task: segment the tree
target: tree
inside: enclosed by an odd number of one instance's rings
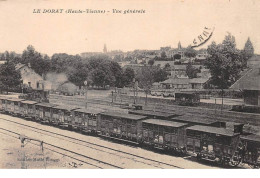
[[[165,51],[162,51],[161,56],[161,58],[167,58],[167,56]]]
[[[133,69],[129,67],[128,67],[124,70],[122,80],[122,85],[125,86],[130,86],[128,85],[132,84],[132,82],[135,77],[135,73]]]
[[[140,87],[143,88],[144,91],[146,95],[146,99],[145,103],[147,104],[147,96],[150,91],[152,87],[152,85],[154,82],[154,74],[153,67],[151,66],[147,66],[143,67],[140,71],[138,71],[137,75],[137,79],[139,82]]]
[[[150,59],[148,62],[148,63],[150,66],[154,65],[154,61],[155,63],[154,59]]]
[[[94,85],[99,86],[104,88],[106,85],[110,85],[111,86],[115,82],[115,78],[112,74],[110,70],[108,70],[105,66],[101,66],[99,67],[93,71],[92,72],[92,80]]]
[[[5,61],[6,60],[5,55],[6,54],[2,53],[0,59],[1,61]]]
[[[20,87],[21,83],[22,83],[21,78],[21,76],[19,72],[15,70],[15,66],[14,64],[10,62],[6,62],[6,63],[0,66],[0,90],[7,91],[7,93],[11,90],[15,90]]]
[[[186,71],[186,72],[189,78],[196,78],[197,77],[197,73],[201,72],[199,71],[200,70],[195,68],[195,66],[194,68],[190,62],[187,64]]]
[[[123,71],[121,67],[118,63],[113,61],[109,61],[110,70],[115,79],[115,82],[111,84],[113,85],[111,86],[120,87],[122,86],[122,79]]]
[[[249,37],[246,42],[243,51],[242,49],[242,53],[243,59],[242,64],[244,68],[247,66],[247,62],[249,58],[250,59],[254,54],[254,48],[252,43]]]
[[[181,59],[181,55],[179,54],[175,54],[174,56],[174,60],[179,59]]]
[[[154,70],[151,72],[153,72],[154,82],[158,82],[165,81],[167,78],[168,74],[165,69],[162,69],[158,67],[152,69]]]
[[[167,71],[171,70],[171,67],[169,63],[166,63],[164,67],[164,70]]]
[[[46,59],[50,59],[47,57],[45,57],[46,60],[43,59],[41,54],[39,52],[35,51],[35,48],[31,45],[29,45],[25,51],[24,49],[21,59],[21,63],[26,64],[26,65],[30,64],[31,68],[37,73],[40,75],[45,74],[50,70],[51,61]]]
[[[102,59],[92,59],[88,62],[89,74],[89,79],[94,83],[92,84],[97,86],[104,87],[105,87],[105,85],[115,86],[116,84],[120,84],[120,81],[122,79],[117,77],[119,76],[120,78],[122,74],[121,67],[117,64],[119,63],[113,62],[111,64],[111,61]]]
[[[82,86],[84,85],[84,81],[86,81],[88,77],[89,70],[88,70],[87,66],[83,65],[80,65],[80,64],[75,67],[73,67],[69,68],[68,76],[68,80],[78,86]]]
[[[207,50],[209,55],[206,60],[205,64],[208,69],[210,70],[211,75],[210,84],[214,85],[217,87],[222,89],[227,88],[237,80],[239,76],[239,74],[242,68],[242,57],[241,52],[237,49],[236,48],[235,37],[233,36],[229,33],[225,38],[222,43],[218,45],[214,42],[213,41],[211,45],[209,45]]]
[[[185,50],[184,55],[189,58],[194,57],[197,55],[197,51],[190,46],[188,46]]]

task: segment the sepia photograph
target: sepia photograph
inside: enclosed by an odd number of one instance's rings
[[[0,170],[21,169],[61,170],[104,169],[114,170],[123,169],[168,169],[173,170],[185,169],[236,170],[259,169],[260,163],[260,0],[131,0],[0,0]]]

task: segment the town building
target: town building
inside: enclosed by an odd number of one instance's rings
[[[8,61],[1,61],[0,59],[0,65],[2,65],[6,63]]]
[[[100,52],[83,52],[85,53],[81,53],[80,56],[83,58],[88,58],[94,56],[101,55],[104,53]]]
[[[175,78],[170,78],[162,82],[160,82],[160,86],[159,87],[157,83],[156,86],[157,88],[168,89],[182,90],[185,89],[203,89],[205,85],[208,81],[210,79],[206,78],[195,78],[191,79],[187,78],[183,78],[173,77]]]
[[[189,83],[190,79],[186,78],[180,78],[174,77],[176,78],[170,78],[162,82],[160,82],[162,90],[163,89],[188,89],[189,87]]]
[[[32,69],[31,70],[30,64],[28,65],[22,64],[20,63],[15,66],[15,69],[20,72],[23,84],[27,86],[32,88],[33,89],[38,89],[42,87],[43,87],[43,86],[39,84],[40,83],[38,82],[43,80],[42,76],[41,76],[38,74]]]
[[[260,55],[255,55],[251,57],[247,62],[247,66],[250,68],[260,68]]]
[[[43,77],[35,72],[30,66],[30,64],[27,65],[19,63],[15,67],[16,70],[20,72],[22,80],[24,86],[29,87],[35,90],[50,90],[52,86],[51,82],[49,82],[43,79]]]
[[[189,82],[190,86],[188,86],[192,89],[203,89],[206,83],[208,82],[209,78],[191,78],[193,79],[189,79]]]

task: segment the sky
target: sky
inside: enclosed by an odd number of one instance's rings
[[[79,54],[83,52],[101,52],[106,43],[108,51],[115,50],[129,51],[137,49],[149,49],[156,50],[164,46],[177,47],[179,40],[184,47],[191,45],[195,37],[203,33],[204,27],[215,28],[212,37],[201,47],[206,48],[213,40],[220,44],[228,32],[235,36],[238,49],[243,49],[246,40],[250,37],[256,53],[260,54],[260,0],[169,0],[94,0],[21,0],[0,0],[0,52],[9,51],[14,51],[20,54],[29,45],[33,45],[37,51],[50,55],[54,53],[58,53]],[[98,10],[107,10],[104,14],[81,13],[72,14],[64,13],[66,9],[83,10],[87,9]],[[145,13],[137,14],[133,14],[111,13],[114,8],[122,11],[130,9],[145,10]],[[41,9],[41,12],[45,9],[64,9],[63,13],[33,13],[34,9]]]

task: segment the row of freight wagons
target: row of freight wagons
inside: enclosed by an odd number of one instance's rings
[[[84,132],[90,132],[97,133],[103,136],[117,138],[131,141],[153,147],[181,152],[195,152],[198,158],[213,160],[220,162],[230,162],[235,165],[241,161],[248,163],[255,166],[260,165],[260,136],[249,134],[243,134],[243,124],[234,124],[234,130],[225,129],[225,123],[217,121],[207,118],[203,118],[186,114],[181,116],[171,113],[158,112],[143,110],[130,110],[129,113],[120,113],[89,108],[85,109],[75,107],[58,105],[47,103],[41,103],[20,99],[0,97],[0,111],[21,116],[38,121],[71,129],[75,129]]]

